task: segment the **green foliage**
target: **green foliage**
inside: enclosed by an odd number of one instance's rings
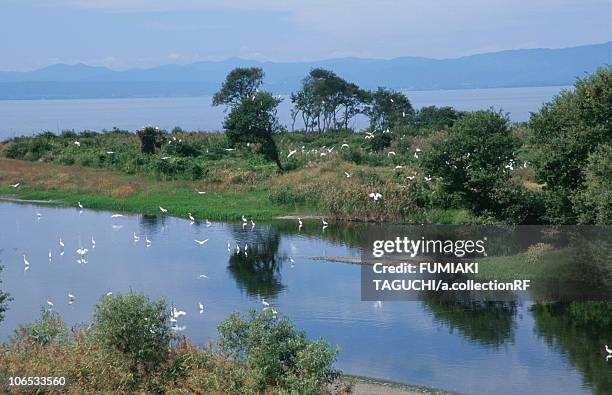
[[[93,335],[96,342],[105,348],[113,350],[124,356],[130,362],[130,369],[135,373],[143,371],[145,375],[155,372],[167,357],[172,337],[169,324],[170,312],[163,299],[155,302],[150,301],[144,294],[129,293],[129,294],[102,298],[95,308],[94,316]]]
[[[589,156],[584,173],[585,182],[573,197],[574,209],[577,215],[578,223],[606,225],[612,224],[612,146],[606,144],[600,146],[592,153]]]
[[[589,156],[602,144],[609,144],[612,138],[612,66],[599,68],[595,73],[584,79],[578,79],[573,90],[563,91],[550,102],[543,105],[539,112],[532,115],[529,125],[533,132],[532,144],[534,149],[536,176],[539,181],[545,183],[548,196],[548,215],[557,223],[575,223],[576,215],[572,206],[572,195],[583,187],[585,180],[585,169]],[[582,219],[588,219],[579,213]]]
[[[339,377],[339,372],[332,368],[338,349],[331,350],[323,340],[308,341],[303,332],[295,330],[291,323],[285,318],[277,319],[271,311],[267,310],[260,313],[252,311],[246,319],[236,312],[219,325],[220,340],[219,345],[231,358],[244,366],[260,391],[264,391],[268,387],[277,387],[288,392],[303,393],[320,393],[323,385],[331,383]]]
[[[280,132],[282,128],[277,117],[277,107],[280,103],[280,99],[275,98],[270,94],[266,92],[259,92],[251,98],[247,97],[242,99],[239,104],[232,109],[224,121],[224,126],[229,143],[233,145],[241,143],[255,143],[259,144],[259,151],[267,160],[274,161],[280,170],[282,169],[276,143],[273,137],[276,133]]]
[[[43,306],[41,308],[41,317],[35,321],[24,326],[20,326],[15,332],[13,343],[20,347],[24,347],[25,352],[31,347],[37,345],[43,346],[52,345],[60,345],[68,339],[68,333],[66,324],[62,320],[58,313]]]
[[[8,302],[12,300],[12,299],[9,294],[0,290],[0,323],[4,320],[5,314],[5,313],[8,309]],[[1,265],[0,268],[0,272],[1,274],[3,268]],[[0,285],[2,282],[0,278],[0,280]]]
[[[301,117],[307,131],[316,129],[319,133],[330,129],[348,129],[350,121],[358,114],[362,112],[367,98],[366,92],[360,89],[356,84],[348,82],[331,71],[320,68],[315,68],[310,71],[308,76],[302,82],[302,87],[298,92],[292,93],[291,98],[294,108],[292,112],[292,119],[294,124],[297,116]]]
[[[449,128],[462,116],[466,113],[464,112],[458,111],[451,107],[446,107],[426,106],[418,110],[414,118],[414,124],[417,129],[434,130]]]
[[[374,133],[374,137],[367,140],[366,145],[371,151],[380,152],[387,148],[391,145],[392,139],[390,133],[378,132],[379,133]]]
[[[257,93],[258,88],[262,83],[265,74],[261,68],[250,67],[252,68],[235,68],[228,74],[219,91],[213,97],[213,106],[225,105],[233,107],[239,105],[242,100],[247,97],[251,97]]]
[[[518,142],[511,132],[507,116],[492,110],[469,113],[457,120],[447,134],[440,135],[432,141],[430,149],[422,155],[422,166],[428,174],[442,178],[441,184],[445,193],[460,194],[468,206],[478,212],[489,210],[495,212],[496,204],[490,193],[495,188],[506,183],[510,177],[506,167],[515,157],[515,152],[518,148]]]
[[[154,154],[156,149],[161,147],[164,132],[157,128],[151,127],[145,127],[145,128],[138,130],[136,134],[140,140],[141,144],[141,152],[144,154]]]
[[[366,113],[370,119],[370,128],[374,130],[381,129],[387,129],[396,130],[408,126],[410,121],[414,115],[414,110],[408,98],[403,93],[379,87],[377,90],[369,93],[368,104]]]

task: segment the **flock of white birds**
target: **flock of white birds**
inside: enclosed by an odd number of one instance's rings
[[[181,316],[187,315],[186,311],[176,309],[173,305],[170,314],[171,330],[176,331],[183,331],[187,327],[183,325],[179,325],[178,320]],[[236,254],[244,254],[244,256],[248,256],[249,247],[247,243],[242,248],[239,241],[235,241],[235,247],[228,239],[227,246],[227,250],[230,254],[234,249]],[[91,251],[80,243],[75,252],[78,258],[76,262],[80,264],[84,264],[88,263],[87,254]],[[132,238],[134,243],[138,243],[143,236],[147,248],[151,247],[153,243],[150,239],[148,235],[141,236],[134,232]],[[250,230],[255,230],[256,223],[251,219],[247,219],[244,215],[241,217],[243,230],[250,225]],[[261,303],[264,310],[270,310],[276,319],[278,312],[269,302],[262,298]],[[64,256],[66,248],[64,240],[60,237],[58,242],[59,248],[59,255]],[[24,273],[30,269],[30,262],[25,254],[23,254]],[[201,301],[197,301],[197,310],[199,314],[203,314],[205,310],[205,306]],[[70,292],[67,292],[68,302],[71,305],[76,302],[76,296]],[[203,240],[193,239],[197,246],[204,246],[209,240],[208,238]],[[112,213],[110,219],[118,219],[124,217],[124,214],[116,213]],[[92,235],[90,247],[92,251],[96,248],[96,241]],[[195,218],[190,212],[187,217],[192,225],[196,222]],[[48,255],[48,260],[51,264],[53,260],[53,252],[49,248]],[[83,204],[79,201],[77,205],[80,215],[84,208]],[[169,210],[160,206],[159,209],[162,214],[169,214]],[[51,300],[47,300],[46,303],[49,309],[53,309],[54,304]],[[329,223],[322,218],[322,230],[326,229]],[[302,218],[298,218],[298,229],[301,230],[303,226]],[[201,274],[196,277],[198,279],[210,279],[206,274]],[[203,222],[207,228],[213,225],[207,218]],[[37,220],[41,219],[43,215],[39,212],[36,212]],[[104,295],[110,297],[114,294],[111,290]],[[122,225],[113,224],[113,228],[120,229]],[[11,185],[16,188],[21,185],[21,183]],[[199,194],[204,194],[205,192],[195,190]],[[290,258],[293,267],[294,258]]]

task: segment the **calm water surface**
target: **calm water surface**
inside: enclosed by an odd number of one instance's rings
[[[607,365],[595,340],[588,334],[564,326],[562,320],[534,314],[526,303],[509,310],[493,307],[475,312],[435,301],[374,303],[360,301],[360,266],[311,258],[325,256],[359,256],[358,241],[361,232],[375,231],[381,227],[332,225],[323,232],[318,223],[309,223],[299,232],[294,221],[259,224],[252,230],[239,224],[213,223],[210,227],[176,218],[133,216],[111,219],[111,213],[28,205],[2,202],[0,206],[0,259],[3,266],[1,287],[13,295],[5,321],[0,324],[0,340],[6,340],[18,325],[35,319],[48,299],[69,323],[91,321],[94,303],[106,292],[142,291],[154,298],[161,297],[188,313],[178,321],[187,328],[183,333],[199,345],[216,336],[216,326],[231,312],[262,308],[260,298],[264,297],[311,337],[321,337],[341,348],[337,365],[347,373],[436,387],[466,393],[484,394],[543,393],[570,394],[611,391],[612,385],[612,364]],[[87,263],[78,263],[76,251],[80,246],[88,248]],[[249,256],[235,254],[236,242],[249,245]],[[24,272],[23,253],[30,262],[30,269]],[[76,296],[76,302],[70,306],[67,296],[69,292]],[[210,239],[204,246],[198,246],[193,239]],[[206,305],[204,314],[198,314],[198,301]],[[64,255],[60,255],[59,238],[66,244]],[[140,242],[134,242],[133,232],[140,236]],[[145,237],[152,241],[151,246],[146,248]],[[91,245],[92,236],[96,242],[95,250]],[[210,279],[197,279],[203,273]]]
[[[55,132],[67,129],[73,129],[77,131],[110,129],[114,127],[130,130],[135,130],[145,125],[155,125],[169,130],[176,126],[189,130],[220,130],[224,116],[223,108],[211,107],[211,97],[195,97],[191,98],[104,99],[70,100],[22,100],[0,101],[0,140],[21,135],[35,134],[45,130]],[[506,88],[459,90],[417,91],[405,92],[415,108],[432,105],[441,106],[452,106],[461,110],[477,110],[492,107],[509,112],[513,121],[528,121],[530,111],[537,111],[541,104],[549,100],[562,89],[568,87],[530,87],[528,88]],[[279,117],[284,124],[290,125],[290,115],[291,103],[286,95],[279,109]],[[367,125],[366,117],[358,117],[353,126],[360,129]]]

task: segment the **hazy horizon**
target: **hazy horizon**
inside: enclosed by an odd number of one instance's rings
[[[451,59],[477,54],[519,49],[549,48],[554,49],[602,43],[612,40],[612,3],[608,1],[548,0],[527,4],[518,0],[506,0],[493,5],[483,0],[472,0],[459,5],[449,0],[432,3],[412,1],[386,0],[376,2],[340,0],[330,3],[320,0],[305,2],[294,0],[280,2],[269,0],[227,2],[219,0],[204,1],[180,0],[169,2],[158,0],[102,0],[94,2],[83,0],[5,0],[0,7],[0,35],[11,38],[0,41],[0,71],[28,71],[55,64],[84,64],[120,70],[233,58],[262,61],[285,62],[300,62],[353,57],[373,59],[391,59],[401,57],[422,57],[436,59]]]

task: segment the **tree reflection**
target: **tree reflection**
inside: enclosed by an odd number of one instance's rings
[[[612,394],[612,367],[605,357],[604,344],[610,345],[612,330],[612,301],[599,301],[597,302],[559,302],[543,304],[535,304],[531,309],[536,325],[535,329],[537,336],[543,339],[550,348],[567,358],[571,364],[581,372],[584,383],[593,389],[594,394]]]
[[[252,297],[265,298],[270,298],[275,296],[284,289],[281,279],[280,270],[285,257],[279,255],[280,235],[268,228],[245,232],[236,229],[233,231],[242,246],[239,253],[234,247],[228,263],[228,270],[240,289]],[[247,255],[243,247],[248,244]]]
[[[423,302],[425,307],[432,313],[434,320],[442,323],[449,327],[452,334],[456,330],[471,341],[487,346],[498,347],[505,343],[514,341],[516,325],[515,320],[517,305],[515,301],[455,301],[432,297],[428,297]]]

